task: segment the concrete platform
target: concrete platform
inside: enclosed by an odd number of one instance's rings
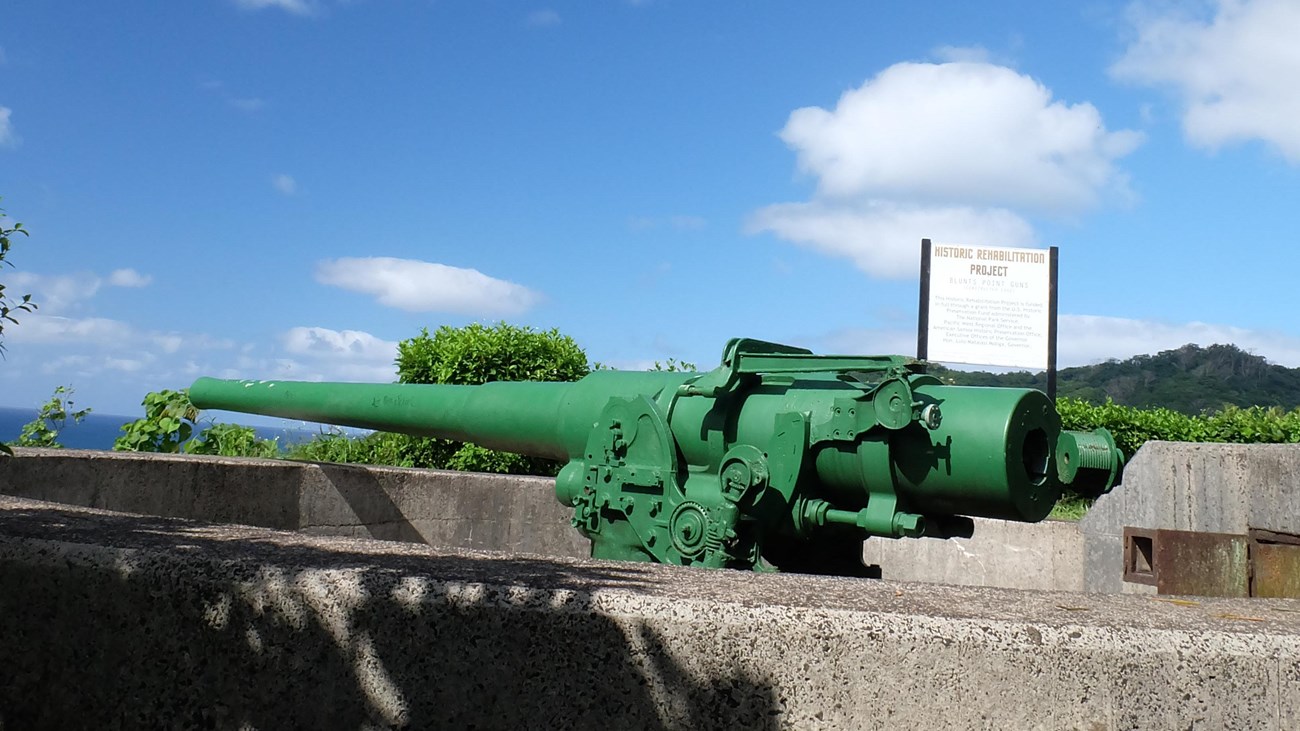
[[[1040,592],[704,570],[438,548],[410,543],[308,536],[272,530],[123,514],[0,496],[0,728],[553,728],[1282,729],[1300,728],[1300,600],[1174,600],[1158,597]]]

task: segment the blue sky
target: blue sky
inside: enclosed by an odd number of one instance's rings
[[[1232,342],[1281,364],[1300,367],[1300,328],[1294,316],[1295,224],[1300,212],[1300,5],[1290,1],[978,3],[396,0],[199,0],[173,3],[10,0],[0,13],[0,206],[33,234],[17,241],[2,277],[11,295],[30,291],[42,308],[4,331],[0,406],[37,406],[60,384],[100,413],[136,414],[147,391],[188,386],[197,376],[392,381],[396,343],[430,327],[502,320],[571,334],[595,360],[631,369],[671,357],[713,367],[727,338],[742,335],[804,345],[820,352],[914,353],[919,239],[961,244],[1060,247],[1060,359],[1064,367],[1198,343]]]

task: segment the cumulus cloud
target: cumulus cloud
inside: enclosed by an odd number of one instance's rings
[[[522,313],[541,301],[541,294],[519,284],[490,277],[474,269],[460,268],[422,261],[384,257],[344,258],[319,262],[316,271],[316,280],[320,283],[374,296],[381,304],[412,312],[440,312],[482,316],[515,315]]]
[[[351,357],[366,360],[391,362],[396,358],[397,342],[383,340],[365,332],[350,330],[337,331],[319,327],[295,327],[286,332],[283,338],[285,350],[289,353],[297,355],[312,355],[326,357]]]
[[[123,269],[114,270],[109,276],[107,281],[110,285],[115,286],[133,288],[140,288],[148,286],[152,281],[152,277],[147,275],[142,274],[133,269],[127,268]]]
[[[317,4],[314,0],[235,0],[236,5],[242,8],[250,10],[260,10],[270,8],[276,8],[295,15],[310,15],[315,12]]]
[[[104,318],[71,318],[57,315],[33,314],[23,318],[19,327],[5,333],[6,337],[17,343],[62,343],[86,345],[117,345],[135,339],[136,331],[125,322]]]
[[[1007,210],[966,207],[921,206],[869,200],[855,205],[839,205],[822,202],[778,204],[759,210],[748,221],[749,232],[769,231],[784,239],[830,255],[849,258],[863,271],[885,277],[912,277],[918,272],[919,232],[937,241],[992,242],[1011,247],[1027,246],[1036,242],[1033,229],[1025,220]]]
[[[1135,131],[1107,132],[1095,107],[1086,103],[1070,105],[1052,101],[1051,92],[1033,79],[1007,68],[983,63],[961,62],[940,64],[898,63],[862,86],[843,95],[833,111],[812,107],[794,110],[780,136],[797,153],[799,168],[817,177],[819,193],[829,197],[883,196],[903,199],[1019,206],[1047,210],[1079,210],[1095,203],[1101,190],[1125,185],[1113,162],[1134,149],[1140,139]]]
[[[137,288],[144,287],[151,283],[152,278],[129,268],[115,270],[105,278],[91,272],[82,272],[54,275],[42,275],[29,272],[18,272],[11,274],[9,284],[17,291],[30,292],[43,313],[58,314],[76,310],[81,303],[96,296],[104,285]]]
[[[275,189],[282,194],[288,196],[294,195],[298,190],[298,185],[296,180],[290,175],[281,173],[272,177],[272,184]]]
[[[305,364],[296,360],[286,359],[279,364],[280,369],[291,368],[297,371],[298,376],[312,380],[341,379],[384,382],[393,380],[396,372],[395,363],[398,343],[387,341],[362,331],[346,330],[339,331],[318,327],[293,327],[281,337],[285,353],[309,362]]]
[[[44,312],[54,314],[74,309],[78,304],[95,296],[101,287],[102,279],[92,273],[86,272],[58,275],[40,275],[29,272],[18,272],[10,275],[10,284],[16,291],[31,292],[34,300]]]
[[[798,169],[816,180],[816,193],[811,203],[775,204],[753,214],[747,226],[751,232],[767,231],[818,250],[849,257],[870,275],[905,276],[914,275],[921,237],[989,245],[1020,245],[1034,240],[1026,213],[1073,214],[1089,209],[1109,197],[1129,198],[1127,179],[1116,163],[1142,141],[1138,132],[1106,130],[1098,110],[1089,103],[1068,104],[1053,99],[1050,90],[1032,78],[1005,67],[981,61],[956,61],[942,64],[898,63],[842,96],[834,108],[807,107],[793,111],[779,136],[796,154]],[[975,56],[974,51],[950,49],[950,55]]]
[[[13,146],[17,144],[18,139],[10,120],[12,110],[4,106],[0,106],[0,146]]]
[[[1276,147],[1289,162],[1300,165],[1300,99],[1294,81],[1300,74],[1300,45],[1295,42],[1296,29],[1300,27],[1300,5],[1291,0],[1220,0],[1209,5],[1139,4],[1131,8],[1130,17],[1135,38],[1110,72],[1117,78],[1139,84],[1171,88],[1182,103],[1182,122],[1186,138],[1194,145],[1209,149],[1244,140],[1261,140]],[[1197,12],[1189,8],[1212,9],[1212,18]]]

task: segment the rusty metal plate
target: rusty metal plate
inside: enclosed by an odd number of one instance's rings
[[[1245,535],[1167,530],[1157,530],[1153,548],[1157,590],[1159,594],[1172,594],[1227,597],[1247,597],[1250,591],[1250,564],[1248,556],[1248,542]]]
[[[1291,545],[1280,543],[1257,543],[1252,546],[1253,581],[1252,586],[1252,596],[1261,597],[1273,597],[1300,598],[1300,545]]]

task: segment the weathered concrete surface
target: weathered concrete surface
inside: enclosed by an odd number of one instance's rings
[[[113,513],[0,497],[0,726],[7,728],[618,728],[1291,729],[1300,727],[1300,600],[1208,600],[1183,604],[1147,597],[1036,592],[720,571],[457,551],[414,544],[333,538]]]
[[[1083,591],[1083,536],[1076,521],[1046,521],[1031,524],[976,518],[973,538],[902,540],[869,538],[864,544],[864,564],[880,566],[882,578],[889,580],[1056,591]]]
[[[1122,537],[1124,526],[1242,534],[1253,528],[1300,535],[1300,445],[1253,445],[1147,442],[1126,465],[1122,486],[1098,501],[1081,523],[1085,544],[1084,584],[1087,591],[1145,593],[1155,592],[1155,587],[1123,582]]]
[[[243,524],[315,534],[379,538],[457,547],[580,557],[590,556],[590,543],[569,524],[573,512],[556,501],[553,480],[545,478],[259,459],[55,449],[16,449],[17,458],[0,460],[0,494],[141,514]]]

